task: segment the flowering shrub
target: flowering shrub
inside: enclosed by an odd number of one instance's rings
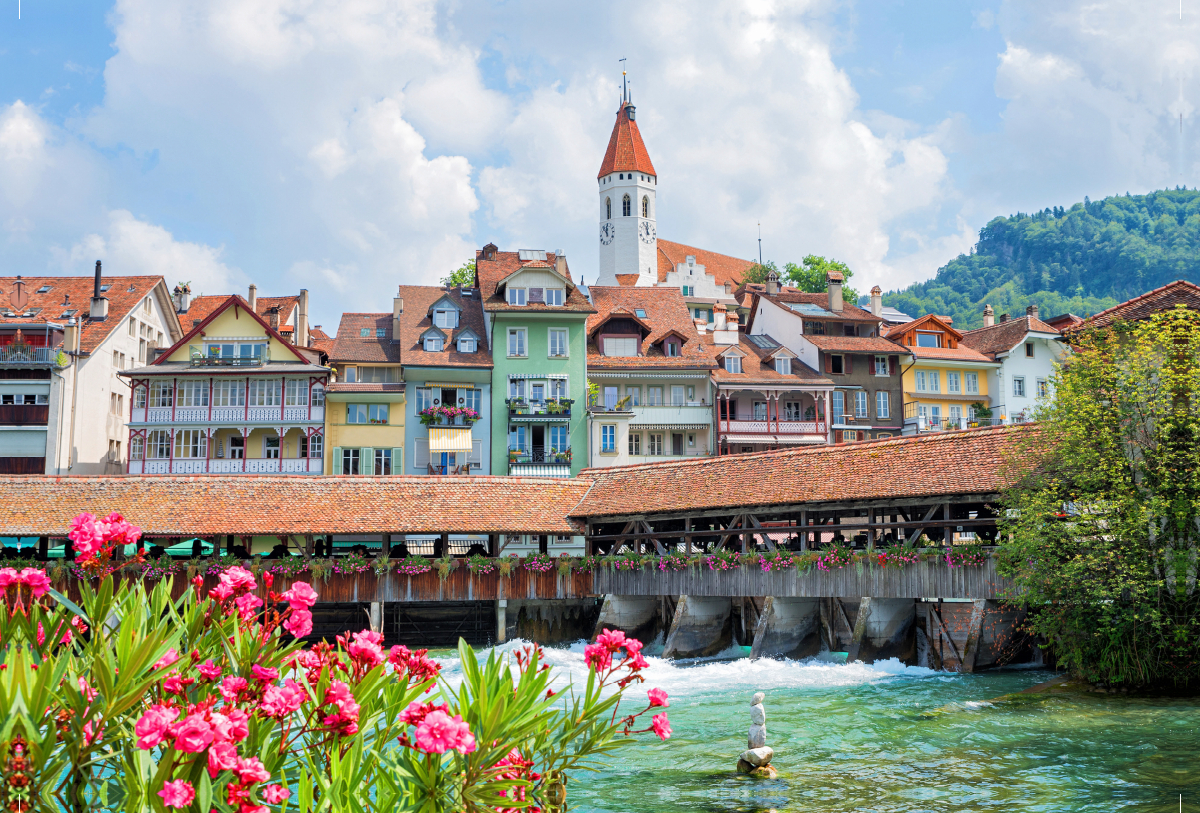
[[[411,576],[419,575],[428,572],[432,569],[432,563],[427,559],[422,556],[411,555],[395,563],[394,568],[396,571],[404,575]]]
[[[910,564],[914,564],[920,560],[920,553],[915,549],[899,544],[889,546],[885,551],[875,553],[877,564],[882,567],[901,568]]]
[[[593,572],[603,565],[606,557],[595,555],[589,555],[577,560],[574,565],[575,569],[581,572]]]
[[[632,551],[627,551],[614,557],[609,557],[609,561],[612,568],[619,571],[634,571],[641,570],[650,557],[644,557]]]
[[[783,549],[776,550],[761,555],[758,564],[763,572],[777,571],[791,568],[796,566],[796,560],[799,555]]]
[[[417,413],[422,425],[432,425],[440,423],[443,418],[452,423],[456,417],[462,417],[464,422],[469,424],[479,420],[481,416],[476,410],[466,407],[444,406],[440,405],[427,408]]]
[[[739,552],[719,548],[716,552],[702,556],[702,560],[705,566],[712,570],[726,571],[735,569],[741,566],[742,558]]]
[[[825,549],[825,553],[817,559],[817,569],[824,571],[841,569],[853,563],[853,554],[849,547],[842,543],[832,543]]]
[[[484,575],[497,571],[497,559],[479,554],[474,554],[468,558],[467,563],[468,567],[472,573]]]
[[[444,556],[433,561],[433,565],[437,572],[439,579],[443,581],[449,577],[450,573],[459,566],[459,560],[450,556]]]
[[[676,551],[664,555],[658,558],[657,567],[660,571],[672,570],[677,571],[686,570],[691,564],[689,557],[682,553]]]
[[[966,567],[979,567],[983,565],[987,557],[980,545],[957,545],[947,548],[944,556],[944,560],[949,568]]]
[[[557,571],[560,576],[569,576],[574,568],[575,560],[567,553],[561,553],[556,562]]]
[[[538,552],[534,552],[525,557],[522,562],[522,566],[527,570],[545,573],[555,568],[554,560],[546,554]]]
[[[342,558],[335,558],[330,560],[332,573],[339,575],[353,575],[368,572],[374,570],[374,560],[362,556],[357,554],[352,554]]]

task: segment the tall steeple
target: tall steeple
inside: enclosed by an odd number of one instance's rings
[[[644,144],[636,120],[636,109],[630,98],[627,82],[623,73],[622,97],[609,143],[597,177],[600,208],[598,285],[628,285],[651,286],[657,283],[657,246],[655,200],[657,175]]]

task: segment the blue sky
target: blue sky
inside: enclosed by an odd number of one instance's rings
[[[0,252],[5,274],[86,273],[98,257],[115,273],[158,273],[209,294],[242,289],[253,280],[263,293],[315,289],[319,320],[332,327],[342,310],[386,310],[395,284],[431,283],[490,239],[505,248],[565,248],[574,274],[594,278],[597,258],[595,177],[616,109],[620,57],[627,57],[642,131],[659,174],[659,236],[739,256],[753,256],[761,221],[765,255],[783,263],[814,252],[846,260],[864,283],[892,289],[926,277],[969,245],[990,217],[1114,194],[1197,182],[1191,123],[1200,30],[1172,4],[1099,2],[748,0],[566,4],[539,1],[327,0],[117,0],[112,4],[33,0],[6,2],[0,16]]]

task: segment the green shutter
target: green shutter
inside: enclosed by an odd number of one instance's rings
[[[374,475],[374,468],[373,447],[364,447],[360,449],[360,460],[359,473],[362,475]]]
[[[332,473],[339,476],[342,472],[342,447],[334,447],[332,451]]]
[[[391,462],[393,475],[399,475],[404,473],[404,466],[403,447],[396,447],[392,449],[392,460]]]

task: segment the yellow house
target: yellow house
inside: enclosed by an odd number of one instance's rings
[[[259,316],[240,296],[230,296],[174,345],[154,357],[148,365],[119,373],[130,380],[133,407],[129,424],[130,474],[323,474],[325,398],[330,371],[319,363],[319,350],[296,347]]]
[[[344,313],[329,358],[337,373],[337,381],[329,386],[325,431],[327,442],[326,470],[335,475],[398,475],[404,473],[405,417],[405,389],[400,362],[400,343],[393,340],[404,303],[398,297],[392,313]]]
[[[915,320],[886,328],[884,336],[905,347],[913,354],[913,362],[902,370],[902,384],[904,395],[904,434],[963,428],[991,420],[985,411],[991,403],[988,387],[989,373],[999,366],[981,353],[960,344],[963,335],[951,326],[948,319],[934,315],[926,315]]]

